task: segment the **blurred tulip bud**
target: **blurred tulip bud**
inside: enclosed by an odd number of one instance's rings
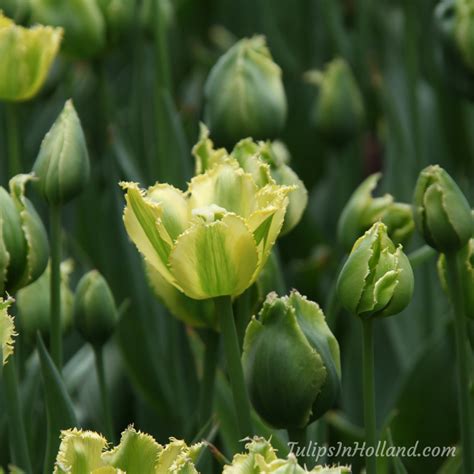
[[[89,178],[90,169],[89,158],[84,135],[80,122],[71,100],[68,100],[59,116],[49,131],[45,136],[42,142],[39,153],[33,168],[34,173],[39,179],[38,186],[42,195],[50,204],[57,205],[66,203],[78,195],[84,188]]]
[[[245,173],[234,158],[218,164],[203,174],[193,177],[186,193],[168,184],[158,183],[143,191],[136,183],[120,183],[126,193],[126,206],[124,214],[124,223],[129,235],[148,263],[154,267],[168,283],[191,298],[200,300],[220,296],[238,296],[254,283],[267,260],[282,226],[288,202],[287,196],[293,188],[272,183],[259,189],[251,173]]]
[[[79,282],[76,291],[76,295],[74,303],[74,316],[75,324],[84,339],[95,347],[104,345],[114,331],[118,321],[118,314],[113,295],[106,281],[98,271],[92,270],[83,276]]]
[[[135,6],[135,0],[98,0],[98,4],[101,10],[105,21],[108,42],[112,44],[117,43],[124,34],[131,29],[134,20],[135,14],[134,10]]]
[[[464,294],[465,308],[465,314],[470,318],[474,320],[474,240],[472,237],[463,248],[459,251],[458,258],[462,289]],[[439,279],[443,288],[448,295],[449,293],[449,288],[447,282],[447,276],[446,259],[445,254],[440,254],[437,265]]]
[[[215,64],[210,73],[205,86],[206,105],[205,112],[206,121],[213,135],[219,143],[233,146],[239,139],[249,136],[259,139],[265,139],[274,138],[282,129],[286,121],[287,107],[286,97],[281,77],[281,70],[278,65],[274,63],[263,36],[257,36],[250,38],[244,38],[231,47]]]
[[[10,179],[10,195],[4,188],[0,187],[0,294],[6,291],[13,293],[37,279],[45,270],[49,255],[49,248],[47,235],[42,222],[31,203],[25,196],[25,186],[28,181],[33,179],[32,175],[20,174]]]
[[[231,465],[224,465],[223,474],[290,474],[350,474],[351,470],[346,466],[329,467],[321,466],[317,466],[309,470],[298,465],[297,460],[292,452],[287,459],[278,459],[277,452],[271,445],[270,441],[263,438],[256,437],[248,441],[245,447],[247,452],[234,455]]]
[[[472,85],[474,81],[474,73],[467,63],[456,37],[456,30],[459,29],[457,0],[441,0],[436,7],[434,11],[434,21],[437,35],[439,39],[440,47],[438,48],[439,58],[439,71],[442,77],[451,89],[473,101],[474,99],[474,89]]]
[[[63,47],[63,51],[70,56],[80,59],[87,59],[95,56],[102,51],[105,45],[105,23],[102,13],[96,0],[69,0],[65,2],[64,0],[31,0],[32,18],[38,22],[44,24],[63,27],[65,32]]]
[[[51,66],[60,46],[62,35],[62,29],[40,26],[35,26],[29,29],[17,25],[11,20],[5,17],[0,10],[0,100],[20,101],[32,98],[44,84]]]
[[[407,256],[403,253],[401,244],[397,248],[388,236],[386,225],[378,221],[361,237],[356,241],[350,254],[338,278],[337,289],[341,303],[348,311],[364,319],[394,315],[402,311],[411,302],[414,286],[414,279],[412,269]]]
[[[36,281],[24,288],[18,291],[16,299],[18,312],[18,325],[20,332],[24,335],[31,341],[35,341],[38,330],[44,339],[48,338],[50,330],[50,268],[48,264],[47,268],[44,272]],[[70,288],[69,282],[69,278],[73,268],[73,264],[71,260],[67,260],[61,263],[61,304],[60,309],[62,333],[65,333],[71,326],[73,314],[74,295]]]
[[[427,166],[420,174],[415,189],[413,206],[416,226],[426,242],[440,252],[447,253],[459,250],[464,246],[472,235],[473,229],[471,211],[469,204],[464,195],[450,175],[438,165]]]
[[[362,95],[349,66],[343,59],[335,59],[328,64],[323,72],[316,75],[311,72],[307,75],[309,82],[315,82],[319,88],[319,94],[316,101],[314,116],[316,126],[323,137],[330,143],[334,145],[344,145],[350,141],[359,134],[363,125],[365,115]]]
[[[308,300],[295,290],[287,297],[278,298],[275,293],[269,294],[257,318],[253,318],[247,329],[244,342],[243,363],[246,381],[254,408],[262,418],[276,428],[302,428],[323,415],[334,403],[340,391],[340,368],[339,345],[327,325],[322,311],[317,304]]]
[[[474,6],[471,0],[456,0],[455,9],[456,12],[455,17],[455,36],[458,47],[467,66],[474,72]]]
[[[376,222],[380,220],[384,222],[387,226],[388,234],[395,244],[407,242],[413,233],[415,226],[411,206],[401,203],[394,202],[393,198],[390,194],[386,194],[380,197],[374,197],[372,193],[376,187],[381,177],[381,173],[376,173],[365,179],[354,192],[345,207],[340,217],[338,224],[338,240],[346,251],[350,251],[355,241]]]
[[[162,302],[172,315],[184,322],[186,324],[193,327],[206,327],[212,329],[217,329],[218,325],[214,303],[210,300],[196,300],[187,296],[172,285],[151,265],[145,262],[146,268],[146,272],[150,285],[158,299]]]
[[[167,31],[174,21],[174,9],[171,0],[143,0],[140,7],[139,19],[142,27],[146,35],[153,38],[154,32],[154,22],[156,17],[154,10],[155,6],[157,6],[159,15],[161,15],[161,19]]]
[[[199,443],[189,446],[183,441],[170,438],[170,442],[163,446],[156,442],[153,437],[129,427],[122,434],[119,444],[115,447],[109,448],[107,440],[96,432],[79,430],[75,428],[61,432],[61,442],[56,460],[54,474],[78,473],[105,474],[118,474],[127,472],[145,474],[157,473],[186,474],[197,474],[194,463],[204,447],[204,443]]]
[[[13,319],[8,313],[8,309],[11,304],[15,301],[11,298],[4,299],[0,297],[0,358],[2,361],[2,366],[6,364],[8,359],[13,352],[14,336],[16,336],[14,324]]]

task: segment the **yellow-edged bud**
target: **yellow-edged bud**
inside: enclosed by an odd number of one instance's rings
[[[268,257],[282,227],[288,202],[288,194],[293,188],[272,183],[259,187],[251,173],[246,173],[235,159],[230,158],[192,179],[186,193],[168,184],[158,183],[144,191],[135,183],[120,183],[126,192],[126,206],[124,214],[124,221],[127,232],[148,263],[155,268],[167,282],[191,298],[200,300],[220,296],[238,296],[256,280]]]
[[[356,241],[350,254],[338,278],[337,287],[339,298],[343,306],[350,312],[364,319],[394,315],[402,311],[410,302],[413,294],[414,284],[413,272],[407,256],[403,253],[401,244],[397,248],[387,234],[387,228],[383,223],[379,222],[373,225],[365,234]]]
[[[96,0],[31,0],[32,15],[34,20],[47,25],[64,27],[64,34],[63,51],[70,56],[81,59],[87,59],[95,56],[102,51],[105,45],[106,33],[106,28],[104,19],[102,13]]]
[[[319,418],[332,407],[340,391],[340,366],[339,345],[326,323],[323,312],[317,304],[308,300],[296,291],[292,291],[288,297],[278,298],[275,293],[269,294],[257,318],[253,318],[246,330],[242,359],[247,387],[255,410],[263,419],[276,428],[303,428],[313,421]]]
[[[49,254],[49,246],[46,232],[42,222],[32,204],[25,196],[25,184],[32,179],[32,175],[20,174],[10,180],[10,193],[0,186],[0,294],[6,291],[13,293],[37,279],[45,270]]]
[[[310,470],[306,468],[299,466],[295,455],[292,453],[285,459],[278,458],[277,451],[272,446],[269,440],[263,438],[255,437],[248,441],[245,447],[247,453],[241,453],[234,455],[231,465],[224,465],[223,474],[269,474],[273,473],[278,474],[350,474],[351,470],[348,466],[337,466],[332,467],[324,466],[317,466]]]
[[[74,302],[74,317],[75,325],[84,339],[95,347],[99,347],[105,344],[114,331],[118,321],[118,313],[113,295],[104,277],[97,270],[92,270],[83,276],[79,282],[76,291],[76,296]]]
[[[216,140],[220,143],[233,146],[240,139],[251,136],[257,139],[272,139],[283,129],[286,120],[287,108],[286,97],[281,76],[281,69],[273,60],[267,46],[264,36],[256,36],[251,38],[244,38],[231,47],[217,62],[212,69],[207,80],[205,87],[206,104],[205,115],[206,122]]]
[[[428,245],[443,253],[447,253],[459,250],[464,247],[473,234],[473,227],[471,211],[468,201],[458,186],[448,173],[438,165],[430,165],[420,173],[415,189],[413,203],[415,223],[419,231]]]
[[[344,145],[360,133],[364,120],[365,115],[362,95],[349,65],[342,59],[338,58],[330,62],[322,73],[318,73],[315,77],[319,90],[314,113],[314,118],[317,129],[326,140],[334,145]],[[309,73],[307,77],[311,78],[313,74]]]
[[[388,234],[395,244],[406,243],[414,232],[415,225],[411,206],[402,203],[394,202],[393,198],[389,193],[379,197],[373,197],[373,192],[377,185],[381,177],[381,173],[376,173],[366,178],[354,192],[344,208],[342,213],[338,222],[338,240],[346,251],[350,251],[355,241],[376,222],[380,220],[387,225]]]
[[[57,205],[66,203],[75,197],[83,190],[89,178],[90,170],[89,156],[84,135],[81,124],[71,100],[68,100],[59,116],[43,140],[33,168],[35,175],[39,178],[38,187],[44,198],[51,204]]]
[[[458,258],[459,264],[459,269],[461,276],[460,280],[464,297],[464,308],[466,316],[474,320],[474,240],[472,237],[463,248],[459,252]],[[441,284],[446,293],[449,294],[449,288],[447,282],[447,277],[446,258],[444,254],[440,254],[437,265],[438,273]]]
[[[31,341],[35,341],[38,330],[44,339],[48,339],[50,331],[50,269],[49,264],[47,268],[44,272],[35,282],[18,291],[16,298],[18,311],[18,326],[21,334],[25,336]],[[61,263],[61,304],[60,308],[61,322],[61,329],[64,334],[71,326],[73,314],[74,295],[70,288],[69,278],[73,268],[72,260],[67,260]]]
[[[9,306],[13,303],[13,299],[11,298],[4,299],[0,297],[0,359],[2,363],[2,366],[6,364],[8,359],[13,352],[14,336],[16,335],[15,330],[13,319],[8,313]]]
[[[11,20],[5,17],[0,10],[0,100],[19,101],[30,99],[39,91],[46,79],[51,66],[58,52],[62,36],[62,29],[47,27],[38,25],[31,28],[25,28],[17,25]]]

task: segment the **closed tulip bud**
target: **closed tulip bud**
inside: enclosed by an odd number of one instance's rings
[[[80,122],[71,100],[68,100],[59,116],[43,140],[33,170],[35,174],[39,179],[38,184],[39,189],[44,198],[51,204],[56,205],[64,204],[78,195],[84,188],[89,178],[90,169],[89,158],[84,135]]]
[[[412,269],[407,256],[403,253],[401,244],[397,248],[387,234],[387,228],[383,223],[379,222],[373,225],[364,235],[357,240],[339,276],[337,284],[337,291],[342,305],[350,312],[364,319],[394,315],[402,311],[410,302],[413,294],[414,280]]]
[[[239,41],[224,54],[213,67],[210,73],[205,86],[206,105],[205,112],[206,122],[219,143],[233,145],[240,139],[249,136],[259,139],[267,139],[275,137],[282,129],[286,121],[287,103],[279,66],[274,62],[262,36],[256,36],[252,38],[245,38]]]
[[[10,180],[10,195],[4,188],[0,187],[0,293],[7,291],[12,293],[34,281],[44,272],[48,261],[49,249],[47,235],[41,220],[30,201],[25,196],[25,184],[32,179],[32,175],[20,174]]]
[[[36,281],[24,288],[18,291],[16,298],[18,313],[18,326],[21,334],[25,336],[31,341],[35,341],[38,330],[44,339],[48,339],[50,331],[50,317],[51,312],[50,299],[50,268],[48,264],[47,268],[44,272]],[[61,329],[64,334],[71,326],[73,314],[74,295],[70,288],[69,278],[73,268],[72,260],[67,260],[61,263],[61,304],[60,308],[61,322]]]
[[[343,59],[336,59],[329,63],[323,73],[318,76],[316,81],[319,87],[319,92],[314,113],[315,124],[322,136],[330,143],[334,145],[344,145],[359,134],[363,125],[365,115],[362,95],[349,66]]]
[[[106,28],[102,13],[96,0],[69,0],[66,2],[63,0],[31,0],[31,6],[33,19],[38,22],[49,25],[63,27],[65,33],[63,45],[63,51],[74,58],[87,59],[95,56],[101,52],[105,45]]]
[[[11,20],[5,17],[0,10],[0,100],[15,101],[27,100],[35,96],[46,80],[50,68],[56,56],[61,42],[62,34],[62,29],[40,26],[35,26],[29,29],[17,25]]]
[[[388,234],[395,244],[407,242],[413,233],[415,225],[411,206],[393,201],[393,198],[389,193],[379,197],[374,197],[372,193],[376,187],[381,177],[381,173],[376,173],[365,179],[354,192],[345,207],[338,222],[338,240],[346,251],[350,251],[354,242],[377,221],[382,220],[387,226]]]
[[[456,0],[454,25],[456,42],[466,65],[474,72],[474,6],[470,0]]]
[[[155,268],[168,283],[191,298],[199,300],[221,296],[238,296],[254,282],[266,262],[282,226],[288,202],[287,195],[293,188],[272,183],[259,188],[251,174],[244,171],[235,159],[230,158],[192,179],[185,193],[168,184],[158,183],[144,191],[135,183],[120,183],[126,192],[126,206],[124,214],[124,221],[127,232],[148,263]]]
[[[13,303],[13,299],[11,298],[4,299],[0,297],[0,359],[2,362],[2,366],[6,364],[8,359],[13,352],[14,336],[16,336],[13,318],[8,314],[8,310],[9,306]]]
[[[246,331],[244,342],[243,363],[246,381],[253,406],[262,418],[274,427],[287,429],[302,428],[323,415],[334,403],[340,391],[340,368],[339,345],[327,325],[322,311],[316,303],[309,301],[295,290],[287,297],[278,298],[273,292],[268,296],[257,318],[253,318]]]
[[[460,251],[458,256],[459,262],[459,268],[461,276],[460,281],[464,297],[465,304],[464,305],[465,314],[470,318],[474,320],[474,240],[472,237]],[[444,290],[449,294],[449,288],[447,282],[446,256],[444,254],[440,254],[437,266],[439,279]]]
[[[85,340],[94,346],[99,347],[105,344],[114,331],[118,321],[118,314],[113,295],[106,281],[98,271],[92,270],[82,277],[77,287],[74,305],[74,315],[75,325]]]
[[[413,206],[415,222],[419,232],[430,246],[443,253],[453,252],[462,248],[472,235],[472,219],[470,206],[464,195],[455,182],[446,171],[436,164],[424,169],[420,174],[415,189]]]

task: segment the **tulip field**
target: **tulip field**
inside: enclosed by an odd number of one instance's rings
[[[474,0],[299,0],[292,2],[261,0],[0,0],[0,474],[167,474],[474,474],[474,459],[474,12]]]

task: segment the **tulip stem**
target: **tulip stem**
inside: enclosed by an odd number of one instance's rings
[[[62,343],[60,307],[61,296],[60,279],[61,249],[61,223],[60,219],[61,211],[60,205],[50,204],[50,235],[51,257],[51,273],[50,288],[51,310],[50,322],[51,328],[51,335],[50,350],[52,359],[55,363],[60,373],[62,366]]]
[[[102,416],[105,432],[105,436],[109,441],[114,442],[114,434],[113,423],[111,415],[107,386],[104,367],[103,346],[94,347],[95,360],[101,400],[102,406]]]
[[[28,448],[23,415],[16,371],[14,355],[11,355],[7,363],[3,369],[3,378],[4,392],[7,408],[6,412],[8,420],[11,453],[12,457],[11,461],[28,473],[32,473],[31,463]]]
[[[303,466],[307,465],[309,458],[308,454],[307,437],[307,433],[306,428],[288,428],[288,433],[289,439],[291,443],[291,451],[298,459],[299,464]]]
[[[200,427],[204,426],[212,415],[213,405],[214,385],[217,365],[219,348],[219,340],[218,333],[212,330],[207,330],[203,335],[203,340],[205,348],[204,359],[203,374],[200,389],[199,414],[199,423]]]
[[[456,350],[458,369],[458,393],[459,419],[461,430],[461,437],[463,458],[464,474],[472,474],[474,471],[474,466],[472,458],[472,445],[470,419],[471,421],[470,410],[469,375],[468,361],[469,357],[467,343],[465,308],[464,294],[462,290],[462,283],[460,275],[457,253],[446,254],[447,276],[447,281],[454,311],[454,319],[456,346]]]
[[[373,322],[370,318],[366,320],[362,320],[363,328],[363,384],[364,406],[365,439],[367,448],[372,447],[375,452],[376,444],[376,422],[375,399],[374,376],[374,352],[373,329]],[[370,456],[366,456],[366,470],[367,474],[376,474],[376,459],[374,453]]]
[[[18,105],[14,103],[7,103],[5,106],[6,118],[5,116],[6,121],[8,152],[9,176],[11,177],[21,172],[22,165],[21,163],[19,130],[18,123]]]
[[[227,362],[227,366],[234,402],[235,409],[241,436],[242,438],[253,435],[253,430],[251,416],[251,408],[247,390],[244,380],[244,376],[241,361],[241,355],[233,312],[231,298],[230,296],[221,296],[214,299],[217,316],[220,320],[221,329],[225,354]]]

